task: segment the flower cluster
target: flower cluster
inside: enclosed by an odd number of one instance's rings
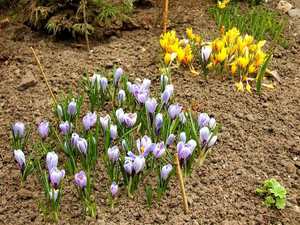
[[[230,0],[224,0],[222,1],[218,1],[217,5],[219,9],[223,9],[229,4]]]

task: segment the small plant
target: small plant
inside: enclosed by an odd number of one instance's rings
[[[264,197],[264,204],[269,207],[275,207],[278,209],[284,209],[286,204],[286,194],[287,194],[286,190],[276,179],[272,178],[265,181],[262,187],[256,189],[256,193],[261,196]]]

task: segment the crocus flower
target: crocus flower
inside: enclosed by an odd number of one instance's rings
[[[173,104],[169,106],[168,111],[169,115],[171,119],[175,119],[180,113],[182,109],[182,108],[183,107],[178,104]]]
[[[52,168],[49,175],[50,181],[53,187],[53,188],[57,189],[61,181],[65,175],[65,170],[60,170],[57,168]]]
[[[186,161],[192,154],[197,144],[196,143],[194,140],[190,140],[190,141],[186,143],[182,142],[179,142],[177,145],[177,151],[179,159],[182,160]]]
[[[94,73],[92,77],[90,78],[92,85],[92,86],[96,86],[97,89],[101,88],[100,87],[100,83],[101,75],[97,73]]]
[[[212,50],[211,46],[203,46],[201,50],[201,57],[203,62],[207,62],[211,54]]]
[[[168,164],[162,167],[160,175],[163,180],[168,180],[166,179],[170,176],[169,175],[173,168],[171,164]]]
[[[102,127],[103,130],[106,130],[107,129],[111,119],[109,115],[104,116],[106,117],[100,117],[100,123]]]
[[[95,111],[94,113],[88,112],[83,118],[83,124],[84,128],[86,131],[91,129],[96,123],[97,121],[97,116]]]
[[[132,84],[130,87],[130,91],[136,99],[139,104],[144,104],[148,98],[150,93],[149,86],[150,88],[151,81],[146,79],[145,78],[142,84]]]
[[[100,85],[103,92],[104,91],[106,90],[108,85],[108,81],[106,77],[101,77],[100,81]]]
[[[124,114],[125,114],[122,108],[120,108],[116,110],[116,116],[119,123],[122,124],[124,120]]]
[[[54,200],[55,203],[58,197],[59,191],[60,190],[51,189],[49,192],[49,196],[50,200]]]
[[[151,85],[151,80],[147,79],[144,79],[142,83],[142,87],[146,89],[149,89]]]
[[[77,147],[77,142],[80,137],[79,136],[77,133],[72,133],[71,138],[71,144],[73,147]]]
[[[130,175],[132,174],[133,170],[133,163],[132,158],[128,157],[125,157],[124,166],[123,166],[126,173]]]
[[[82,138],[78,138],[76,142],[77,148],[82,154],[86,155],[87,153],[88,148],[88,144],[86,140],[87,139]]]
[[[145,106],[148,113],[153,114],[155,111],[157,106],[157,102],[155,98],[148,98],[146,102],[145,101]]]
[[[180,141],[184,142],[185,144],[186,140],[186,133],[185,132],[181,132],[180,135]]]
[[[167,147],[173,144],[175,140],[176,136],[174,134],[170,134],[167,139],[166,142]]]
[[[61,134],[65,135],[69,133],[71,129],[70,123],[67,121],[63,122],[59,125],[59,127]]]
[[[121,144],[124,151],[128,151],[128,145],[125,139],[122,139],[122,143]]]
[[[142,171],[145,166],[145,158],[143,156],[139,155],[140,156],[136,156],[133,162],[133,168],[136,174],[137,174]]]
[[[155,158],[159,158],[164,154],[166,150],[165,147],[164,142],[160,142],[159,144],[158,142],[152,152]]]
[[[125,101],[126,97],[125,91],[121,89],[118,93],[118,97],[117,98],[119,102],[121,102]]]
[[[117,86],[121,77],[123,74],[123,69],[119,67],[118,70],[117,68],[114,74],[114,85]]]
[[[155,146],[154,142],[153,144],[151,138],[145,135],[141,139],[137,139],[136,144],[137,144],[137,148],[140,154],[141,155],[145,157],[147,157],[150,152],[152,152],[155,147]]]
[[[181,112],[179,115],[179,119],[182,124],[185,124],[186,122],[186,117],[184,112]]]
[[[87,183],[87,178],[85,173],[82,169],[81,171],[75,174],[75,184],[82,189],[84,189],[86,187]]]
[[[164,75],[161,75],[160,80],[160,84],[163,88],[164,87],[168,84],[169,78],[168,80],[168,76]]]
[[[46,156],[46,162],[47,168],[49,172],[54,168],[56,168],[58,163],[58,156],[55,152],[51,151],[53,152],[48,152]]]
[[[126,127],[130,128],[133,127],[136,122],[137,118],[137,114],[135,113],[125,113],[123,117],[123,121],[126,126]]]
[[[63,117],[63,110],[62,106],[58,104],[56,110],[58,117],[61,118]]]
[[[77,112],[77,105],[75,101],[73,100],[69,103],[67,111],[70,116],[75,116]]]
[[[208,125],[210,129],[214,129],[216,126],[216,122],[215,118],[211,117],[209,121]]]
[[[203,148],[204,147],[207,145],[207,147],[210,147],[214,145],[217,140],[217,136],[215,135],[213,135],[212,131],[211,133],[208,127],[204,127],[200,129],[200,142]]]
[[[113,181],[110,187],[110,189],[112,197],[115,197],[117,195],[118,191],[118,185],[114,182]]]
[[[114,146],[110,148],[108,148],[108,157],[111,161],[115,163],[116,162],[118,161],[119,157],[119,150],[118,146]]]
[[[165,89],[161,96],[161,99],[164,104],[167,104],[171,97],[173,93],[174,89],[173,85],[169,84],[171,85],[166,85]]]
[[[155,129],[156,135],[159,135],[161,127],[162,127],[163,123],[163,115],[160,113],[158,113],[155,118]]]
[[[117,126],[115,125],[111,125],[110,128],[110,137],[113,141],[114,140],[116,139],[118,135],[117,130]]]
[[[210,118],[207,113],[200,113],[198,117],[198,124],[200,127],[200,128],[208,126],[208,125]]]
[[[39,124],[38,128],[38,132],[41,138],[44,139],[48,137],[49,131],[49,122],[47,121],[43,121]]]
[[[16,161],[18,164],[18,166],[22,173],[23,173],[23,172],[25,168],[26,163],[25,156],[22,150],[18,149],[19,150],[14,150],[14,157]]]
[[[131,93],[132,93],[132,83],[129,81],[128,80],[126,84],[128,92]]]
[[[17,123],[13,124],[12,128],[13,134],[15,138],[23,138],[25,134],[25,127],[24,123],[20,122],[15,122]]]

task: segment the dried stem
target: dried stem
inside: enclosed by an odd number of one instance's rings
[[[85,36],[87,48],[88,52],[90,52],[90,48],[89,44],[88,33],[86,13],[86,7],[87,3],[86,0],[82,0],[82,5],[83,9],[82,7],[83,12],[83,16],[85,27]]]
[[[167,31],[168,17],[168,10],[169,0],[164,0],[164,7],[163,22],[163,32],[165,33]]]
[[[178,159],[178,154],[175,154],[175,162],[176,166],[177,176],[179,180],[180,186],[180,188],[182,195],[184,210],[185,214],[189,213],[188,212],[188,204],[185,190],[183,176],[182,177],[182,172],[180,166],[179,157]]]
[[[44,79],[49,92],[50,92],[50,94],[55,104],[57,105],[57,102],[55,97],[48,82],[46,75],[43,70],[42,66],[39,59],[36,54],[34,49],[31,46],[30,48],[32,51],[34,55],[36,61],[43,77]]]

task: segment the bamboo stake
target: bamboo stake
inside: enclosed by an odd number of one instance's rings
[[[180,191],[181,189],[183,203],[185,215],[186,214],[188,213],[188,203],[186,194],[184,184],[184,182],[181,169],[180,166],[179,157],[178,159],[178,155],[176,152],[175,157],[175,161],[177,174],[180,184]]]
[[[34,47],[30,47],[30,48],[32,51],[36,61],[43,77],[49,92],[56,106],[57,104],[57,102],[55,97],[48,82],[46,75],[43,70],[42,66],[39,59],[36,54],[34,49],[32,48]]]
[[[87,25],[86,10],[86,4],[87,6],[86,0],[82,0],[83,14],[84,21],[85,27],[85,36],[87,48],[88,52],[90,52],[90,48],[87,29]]]
[[[163,31],[165,34],[167,30],[168,18],[168,10],[169,0],[164,0],[164,6],[163,21]]]

